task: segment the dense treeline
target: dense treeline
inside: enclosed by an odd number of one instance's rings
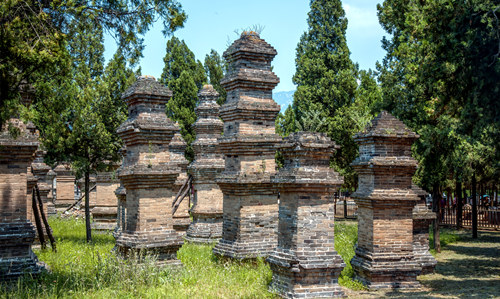
[[[500,177],[500,155],[498,148],[500,141],[500,39],[499,15],[500,6],[497,2],[489,0],[463,1],[459,0],[443,1],[436,0],[422,2],[395,0],[387,0],[378,6],[379,21],[391,38],[383,40],[383,48],[388,52],[375,71],[361,71],[350,59],[345,37],[347,22],[340,0],[312,0],[308,19],[309,30],[302,36],[297,48],[296,71],[293,79],[297,87],[292,106],[277,120],[277,131],[284,136],[296,130],[309,129],[326,132],[343,148],[331,162],[345,177],[344,187],[353,190],[356,186],[356,176],[349,164],[357,154],[357,147],[353,141],[353,135],[362,129],[373,116],[383,109],[388,110],[421,136],[414,147],[414,153],[420,165],[414,181],[438,198],[444,192],[451,194],[453,190],[471,189],[474,182],[491,193],[497,191]]]

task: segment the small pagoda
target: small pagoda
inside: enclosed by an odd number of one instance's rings
[[[359,280],[370,289],[391,288],[413,288],[421,286],[416,279],[422,268],[421,264],[416,260],[413,248],[413,209],[419,199],[418,195],[412,187],[412,177],[417,167],[417,162],[411,155],[411,145],[419,136],[407,128],[403,123],[384,110],[378,115],[364,131],[355,135],[355,140],[359,145],[359,156],[352,164],[358,175],[358,188],[352,196],[358,207],[358,243],[351,264],[355,274],[355,279]]]
[[[198,120],[193,124],[196,134],[196,139],[192,144],[195,155],[195,159],[189,166],[188,171],[193,177],[194,198],[191,213],[194,218],[187,232],[186,240],[198,243],[211,243],[219,240],[222,236],[223,196],[222,192],[216,182],[216,177],[224,168],[224,157],[220,151],[218,141],[223,129],[223,123],[219,118],[219,111],[220,107],[216,101],[219,95],[217,91],[210,85],[205,85],[198,94],[199,101],[195,111]]]
[[[183,240],[174,228],[171,203],[174,195],[173,186],[180,172],[177,163],[172,161],[169,145],[175,133],[179,131],[179,127],[165,115],[165,105],[172,96],[172,92],[153,78],[149,76],[138,77],[137,81],[121,96],[128,106],[128,119],[118,127],[117,133],[124,141],[126,148],[126,154],[118,176],[126,191],[126,219],[123,229],[116,233],[116,251],[126,257],[131,251],[141,251],[152,252],[157,256],[159,265],[180,265],[180,261],[176,257],[177,251],[183,245]]]

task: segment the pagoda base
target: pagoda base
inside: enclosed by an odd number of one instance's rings
[[[203,215],[193,215],[193,221],[188,228],[185,240],[193,243],[208,244],[216,242],[221,239],[222,235],[222,215],[218,214],[219,215],[211,215],[207,216]]]
[[[357,247],[356,254],[351,261],[352,266],[355,274],[354,278],[364,284],[369,290],[384,289],[412,289],[421,287],[420,283],[416,280],[422,269],[421,265],[415,260],[413,256],[407,257],[399,257],[391,254],[382,256],[378,258],[373,256],[369,257],[370,254],[364,254]]]
[[[223,239],[219,240],[219,243],[214,247],[213,252],[214,254],[219,256],[226,257],[243,260],[244,259],[253,259],[261,257],[266,257],[270,255],[274,250],[277,245],[277,239],[270,239],[259,241],[254,241],[250,242],[246,241],[228,241]]]
[[[187,231],[191,223],[191,219],[190,219],[189,215],[185,217],[174,217],[173,220],[173,227],[176,232],[182,237],[185,237]]]
[[[115,249],[117,253],[125,258],[129,258],[134,255],[141,259],[145,255],[150,254],[154,256],[156,260],[156,264],[160,266],[178,266],[182,264],[177,258],[177,252],[183,244],[182,239],[177,232],[173,231],[171,232],[153,231],[137,233],[131,233],[120,231],[117,235]]]
[[[320,256],[304,257],[301,262],[295,257],[280,250],[276,250],[274,254],[267,259],[273,272],[273,276],[272,281],[269,287],[270,291],[276,292],[285,298],[295,298],[344,297],[344,293],[338,282],[338,278],[342,270],[345,265],[338,254],[330,254],[330,256]]]
[[[419,219],[413,221],[414,226],[413,229],[413,252],[415,260],[421,265],[422,269],[420,275],[429,274],[434,272],[434,269],[437,263],[436,259],[430,254],[429,249],[429,220],[425,219]]]
[[[0,281],[14,280],[25,274],[29,274],[35,276],[39,274],[46,269],[44,264],[38,261],[36,256],[31,249],[31,246],[35,237],[35,227],[28,221],[24,222],[6,223],[0,223]]]

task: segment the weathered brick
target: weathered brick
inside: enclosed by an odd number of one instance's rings
[[[343,178],[329,166],[330,157],[336,147],[334,143],[325,134],[305,132],[293,133],[279,146],[284,158],[284,167],[271,179],[280,192],[279,210],[278,243],[277,247],[267,260],[270,264],[273,274],[273,279],[270,288],[286,298],[342,297],[343,293],[338,283],[338,278],[342,269],[345,265],[342,259],[334,247],[334,204],[332,195],[343,184]]]
[[[120,210],[125,204],[125,211],[120,211],[121,223],[121,228],[115,232],[117,251],[126,257],[130,251],[148,251],[157,254],[159,264],[180,265],[180,261],[176,257],[176,253],[183,243],[182,238],[174,228],[174,223],[172,215],[173,186],[180,172],[177,161],[172,161],[172,154],[169,150],[170,143],[175,133],[179,131],[179,127],[166,116],[164,110],[165,105],[172,96],[172,92],[151,77],[139,77],[135,83],[121,96],[128,105],[129,118],[118,128],[117,132],[124,140],[126,152],[118,176],[126,192],[119,192],[119,196],[125,195],[125,202],[120,202]]]
[[[195,111],[198,117],[196,123],[193,125],[196,133],[196,139],[192,144],[195,154],[195,160],[189,165],[188,170],[193,177],[194,198],[191,213],[193,220],[187,232],[186,239],[191,242],[202,243],[209,243],[220,240],[222,234],[222,215],[223,194],[219,187],[215,181],[216,177],[224,168],[224,158],[219,149],[219,145],[217,139],[221,134],[223,128],[223,124],[219,117],[219,111],[220,107],[216,101],[219,95],[215,89],[210,85],[205,85],[198,94],[199,101]]]
[[[35,237],[35,231],[34,227],[27,217],[27,170],[33,159],[38,146],[37,136],[28,130],[27,126],[18,119],[13,118],[9,120],[11,126],[20,128],[20,135],[15,139],[11,137],[7,129],[8,125],[3,126],[4,130],[0,132],[0,280],[8,280],[17,278],[25,273],[36,275],[42,271],[43,265],[38,262],[36,255],[32,252],[31,247]]]
[[[401,122],[384,110],[372,122],[366,129],[355,136],[355,140],[359,145],[359,156],[352,164],[359,176],[358,189],[352,196],[358,206],[358,243],[351,264],[354,270],[356,279],[362,282],[371,289],[386,288],[412,288],[420,286],[416,279],[422,268],[421,264],[416,260],[413,248],[413,221],[412,217],[414,206],[419,199],[418,195],[412,187],[412,178],[417,166],[416,160],[411,157],[411,145],[419,136],[410,130]]]
[[[225,155],[225,170],[217,177],[217,182],[223,193],[223,221],[222,238],[213,250],[215,254],[239,259],[252,258],[269,255],[277,245],[277,219],[278,214],[277,191],[273,186],[270,178],[275,172],[275,144],[282,140],[275,132],[275,119],[281,107],[272,99],[272,89],[279,83],[279,79],[271,70],[271,61],[277,53],[275,49],[253,32],[244,32],[223,54],[229,64],[229,71],[221,82],[227,93],[226,103],[220,108],[220,116],[224,122],[224,135],[219,140],[220,151]]]

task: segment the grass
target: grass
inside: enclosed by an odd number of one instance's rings
[[[55,217],[49,219],[57,240],[58,252],[34,250],[39,259],[47,264],[51,271],[35,279],[27,275],[12,283],[0,285],[0,298],[7,298],[60,298],[79,298],[83,297],[98,298],[114,297],[123,298],[134,298],[138,297],[159,298],[278,298],[267,290],[272,278],[272,272],[266,262],[262,259],[241,262],[216,258],[212,253],[212,245],[196,245],[187,243],[179,250],[178,255],[184,266],[180,270],[174,271],[159,268],[154,265],[154,256],[146,256],[141,264],[137,261],[142,257],[137,257],[127,260],[120,259],[113,253],[114,239],[110,234],[93,234],[93,244],[85,243],[85,225],[83,219],[63,219]],[[355,222],[340,222],[336,222],[336,233],[335,248],[347,264],[338,280],[341,285],[355,290],[363,289],[361,284],[352,280],[353,272],[349,262],[354,255],[354,250],[357,239],[357,226]]]

